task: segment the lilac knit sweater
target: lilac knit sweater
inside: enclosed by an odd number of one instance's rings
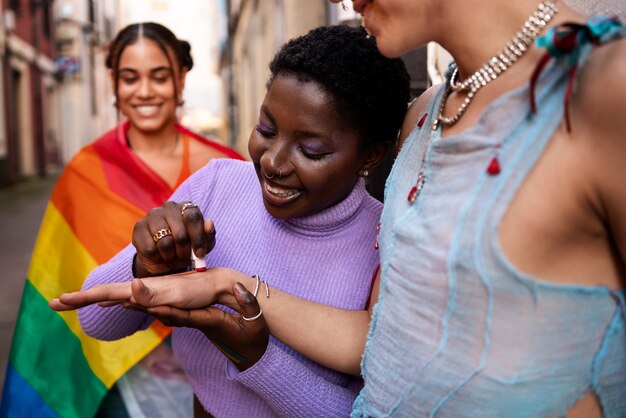
[[[363,180],[359,180],[352,192],[345,200],[330,208],[309,217],[281,221],[269,216],[263,205],[258,179],[251,163],[224,159],[215,160],[189,178],[172,196],[173,201],[192,201],[198,205],[205,217],[214,221],[217,233],[217,245],[207,257],[207,265],[234,268],[245,274],[258,274],[273,287],[306,299],[347,309],[363,309],[367,301],[378,258],[374,245],[382,205],[366,193]],[[217,417],[329,416],[348,416],[353,402],[362,385],[361,379],[335,372],[305,358],[272,337],[264,356],[253,366],[241,374],[228,359],[212,345],[200,331],[178,327],[173,333],[174,352],[184,368],[197,396],[205,408]],[[79,309],[79,319],[86,333],[98,339],[113,340],[122,338],[149,326],[153,319],[144,313],[125,310],[119,307],[107,308],[93,306]],[[130,245],[110,261],[91,272],[82,288],[89,288],[96,284],[131,280],[134,248]]]

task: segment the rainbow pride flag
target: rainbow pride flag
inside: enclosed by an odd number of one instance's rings
[[[169,334],[170,330],[156,321],[149,329],[119,341],[104,342],[89,338],[81,328],[75,311],[58,313],[48,307],[48,301],[62,293],[80,289],[85,278],[92,269],[110,258],[130,242],[134,225],[151,207],[160,206],[174,190],[132,153],[126,145],[127,123],[123,123],[80,151],[67,166],[58,181],[46,210],[32,256],[13,339],[0,410],[0,417],[93,417],[103,397],[119,377],[153,349]],[[225,157],[242,159],[239,154],[178,127],[181,134],[214,148]]]

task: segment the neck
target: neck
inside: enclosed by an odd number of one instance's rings
[[[147,153],[170,154],[174,152],[176,148],[178,140],[178,132],[174,124],[169,124],[161,130],[148,132],[140,130],[131,124],[127,133],[127,140],[129,145],[135,152],[142,153]]]
[[[503,48],[514,36],[528,18],[537,8],[539,1],[535,0],[518,0],[514,1],[504,0],[477,0],[472,3],[472,10],[466,14],[467,6],[458,5],[463,11],[454,15],[446,27],[456,27],[456,30],[446,31],[438,41],[454,58],[459,72],[460,80],[464,80],[476,71]],[[552,0],[557,6],[559,12],[547,27],[567,21],[583,21],[583,17],[575,13],[560,0]],[[542,54],[532,50],[524,57],[525,61],[536,62]],[[540,36],[546,32],[544,27]]]

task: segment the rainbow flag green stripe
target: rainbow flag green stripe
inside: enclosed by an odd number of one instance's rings
[[[94,415],[101,400],[108,390],[106,386],[92,371],[83,353],[80,341],[62,318],[48,307],[47,300],[27,281],[24,290],[21,310],[13,341],[13,349],[10,355],[10,363],[18,374],[27,381],[49,407],[63,417],[81,417]],[[40,340],[41,324],[46,324],[46,341]],[[51,381],[50,376],[65,376],[65,378]],[[47,390],[50,383],[54,383],[54,391]],[[16,349],[19,347],[32,347],[30,350]]]

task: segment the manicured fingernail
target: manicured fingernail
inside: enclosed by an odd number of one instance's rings
[[[237,282],[234,286],[235,290],[240,296],[245,297],[247,293],[247,290],[243,284],[239,282]]]
[[[254,303],[255,299],[252,293],[251,293],[246,289],[244,285],[239,282],[235,283],[235,288],[238,294],[241,296],[243,303],[248,304]]]
[[[192,250],[191,255],[192,264],[195,270],[199,272],[201,272],[206,271],[206,260],[205,262],[204,254],[198,255],[196,254],[204,253],[204,249],[199,249],[197,250]]]

